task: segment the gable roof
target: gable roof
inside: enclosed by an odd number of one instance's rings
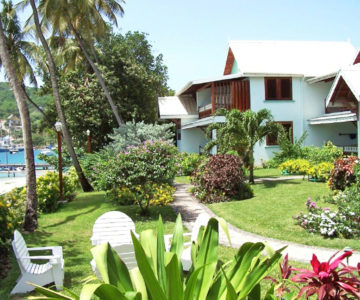
[[[357,53],[356,49],[348,42],[332,42],[310,41],[230,41],[229,46],[236,60],[239,72],[246,76],[252,74],[302,75],[306,77],[311,77],[320,76],[338,71],[342,67],[353,64]]]
[[[360,64],[357,64],[340,70],[337,75],[326,99],[326,106],[328,106],[341,78],[343,79],[351,91],[358,102],[360,102]]]
[[[196,105],[196,101],[190,96],[189,97],[185,96],[180,97],[176,96],[169,96],[167,97],[159,97],[158,100],[160,118],[163,119],[191,118],[198,117],[198,114]]]

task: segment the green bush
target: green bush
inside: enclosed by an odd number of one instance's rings
[[[279,170],[280,169],[282,173],[286,174],[299,174],[303,175],[307,174],[309,169],[310,169],[310,164],[307,160],[303,159],[293,159],[295,160],[290,160],[286,161],[279,166]]]
[[[208,203],[217,202],[228,201],[232,198],[239,199],[245,199],[253,197],[253,192],[249,185],[245,183],[245,175],[241,158],[237,156],[225,154],[219,154],[210,157],[206,162],[200,164],[194,175],[193,182],[195,186],[194,194],[198,197],[200,201]]]
[[[178,174],[180,175],[187,176],[191,176],[200,163],[204,157],[199,154],[195,153],[189,153],[182,152],[179,156],[179,161],[180,159],[179,166],[179,170]]]
[[[113,201],[117,202],[121,205],[131,205],[136,204],[138,200],[137,197],[141,198],[140,202],[147,202],[148,198],[152,197],[149,200],[149,206],[157,206],[166,205],[170,203],[174,200],[173,195],[176,189],[168,184],[159,184],[153,183],[151,185],[152,193],[151,195],[143,193],[141,184],[131,189],[125,186],[115,188],[107,192],[107,197]],[[136,194],[133,190],[137,190]]]
[[[331,141],[328,141],[324,146],[320,147],[310,146],[306,146],[301,149],[302,153],[302,158],[304,158],[313,163],[317,163],[318,164],[322,162],[325,162],[334,163],[335,160],[340,158],[343,154],[342,148],[337,147],[333,145]]]
[[[14,188],[9,192],[0,196],[0,256],[7,254],[10,246],[13,235],[13,231],[22,227],[24,214],[25,214],[25,208],[26,192],[24,188]]]

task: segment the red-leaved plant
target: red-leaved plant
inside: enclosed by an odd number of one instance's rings
[[[307,284],[299,290],[298,298],[300,297],[305,293],[306,298],[317,293],[318,299],[348,299],[349,294],[359,299],[360,299],[360,278],[359,280],[360,272],[360,263],[357,264],[357,268],[345,265],[342,260],[352,255],[352,251],[347,251],[332,262],[331,261],[339,252],[335,253],[327,262],[320,263],[316,255],[314,253],[311,262],[313,270],[294,268],[291,270],[300,272],[290,279],[295,282]],[[338,269],[340,264],[342,268]]]

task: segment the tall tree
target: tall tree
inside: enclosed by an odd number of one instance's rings
[[[262,143],[267,135],[277,135],[280,129],[279,123],[274,122],[273,117],[270,111],[266,109],[262,109],[257,112],[249,110],[242,112],[236,109],[233,109],[229,111],[222,109],[217,111],[216,115],[221,115],[225,116],[226,120],[224,123],[214,123],[207,128],[208,133],[215,129],[216,131],[216,138],[206,145],[206,149],[210,149],[214,146],[218,147],[218,152],[223,153],[234,151],[241,157],[242,157],[249,170],[249,182],[254,184],[254,176],[253,172],[254,168],[254,148],[257,143]]]
[[[118,0],[89,0],[79,1],[57,0],[40,0],[39,10],[44,17],[44,21],[49,23],[52,27],[54,32],[65,36],[69,34],[73,35],[78,43],[86,59],[95,73],[100,84],[111,107],[113,113],[119,126],[124,123],[122,118],[119,113],[108,88],[102,75],[89,53],[88,48],[96,58],[96,54],[93,47],[94,40],[109,30],[108,26],[102,16],[103,13],[112,22],[117,24],[116,15],[124,12]]]
[[[25,151],[26,173],[26,183],[27,187],[26,192],[26,209],[24,221],[24,229],[28,231],[33,231],[38,227],[37,216],[37,206],[36,183],[35,164],[32,139],[30,116],[26,100],[26,96],[18,79],[13,65],[11,60],[11,56],[7,47],[6,38],[4,34],[1,19],[0,20],[0,55],[2,62],[4,65],[17,103],[21,119],[22,129]]]
[[[35,0],[30,0],[31,5],[33,13],[33,18],[35,25],[37,35],[40,40],[46,54],[49,70],[52,89],[53,95],[58,116],[60,120],[63,125],[63,136],[68,150],[71,157],[82,187],[83,191],[90,191],[94,190],[86,178],[79,163],[78,159],[72,144],[71,137],[68,130],[66,122],[65,117],[62,110],[57,81],[56,68],[52,54],[47,42],[42,32]]]

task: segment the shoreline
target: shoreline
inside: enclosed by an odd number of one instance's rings
[[[14,188],[22,187],[26,185],[26,177],[25,172],[15,172],[15,177],[12,176],[14,172],[10,172],[10,177],[0,177],[0,195],[8,192]],[[42,176],[44,174],[48,171],[52,171],[50,170],[36,170],[36,177]],[[7,173],[6,171],[5,174]]]

